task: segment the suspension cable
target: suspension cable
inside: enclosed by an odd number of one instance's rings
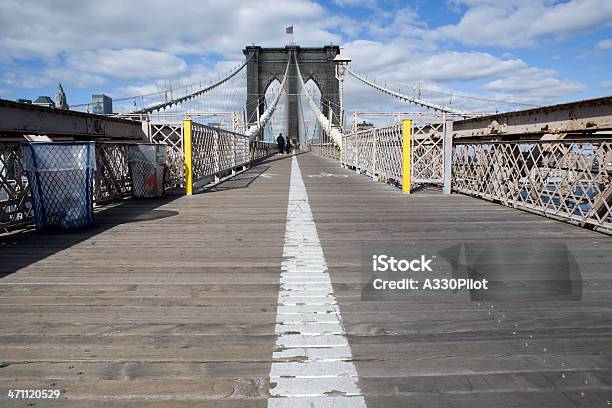
[[[289,58],[288,60],[284,76],[278,91],[273,100],[272,103],[264,112],[260,117],[259,122],[255,125],[251,126],[245,133],[245,137],[246,136],[252,141],[256,138],[257,134],[265,127],[272,116],[276,108],[281,96],[284,92],[289,70],[290,60]]]
[[[432,103],[423,100],[418,98],[414,98],[389,89],[376,84],[366,79],[355,73],[351,70],[347,68],[349,74],[356,78],[367,85],[382,92],[390,95],[400,99],[426,108],[435,110],[436,111],[448,113],[464,117],[469,117],[474,115],[472,114],[456,110]]]
[[[170,107],[181,103],[203,94],[212,90],[223,84],[235,76],[247,65],[250,60],[253,56],[246,60],[242,65],[232,72],[227,76],[207,87],[182,97],[178,98],[146,108],[134,111],[131,113],[149,113]]]
[[[294,58],[297,69],[297,75],[303,92],[306,96],[308,100],[311,109],[317,118],[317,119],[325,133],[329,134],[329,135],[333,141],[337,146],[341,145],[342,138],[342,134],[337,128],[333,127],[317,106],[310,95],[307,91],[305,83],[301,74],[301,71],[297,59],[292,51],[290,58]]]

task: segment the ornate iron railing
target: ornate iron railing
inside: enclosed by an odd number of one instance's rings
[[[257,161],[275,154],[278,149],[276,143],[272,142],[262,141],[252,141],[249,147],[250,157],[250,161]]]
[[[16,142],[0,142],[0,233],[8,228],[19,226],[33,222],[33,213],[28,182],[23,170],[20,159],[21,155],[20,145]]]
[[[232,131],[188,121],[191,125],[191,131],[192,175],[194,182],[208,177],[220,176],[232,170],[246,165],[250,162],[264,158],[274,154],[276,147],[275,143],[259,141],[249,142],[246,136]],[[167,163],[166,188],[185,187],[185,152],[184,147],[185,122],[174,122],[149,123],[149,141],[153,143],[162,143],[167,145],[168,159]]]
[[[102,204],[120,200],[130,196],[132,192],[131,176],[126,158],[126,145],[113,143],[96,143],[96,159],[97,169],[95,174],[94,189],[94,201],[98,204]]]
[[[340,150],[332,141],[327,143],[314,143],[310,145],[311,151],[320,155],[338,160],[340,160]]]
[[[343,148],[341,161],[345,166],[354,168],[369,175],[400,184],[402,180],[402,162],[404,129],[401,123],[390,127],[374,128],[343,136]],[[442,184],[444,180],[444,144],[445,122],[437,123],[415,124],[410,128],[411,177],[413,184]]]
[[[148,122],[148,129],[149,141],[152,143],[166,144],[167,148],[167,165],[165,181],[166,188],[171,188],[184,186],[185,175],[184,162],[183,131],[183,127],[182,122],[162,123],[158,123]]]
[[[452,173],[452,186],[455,191],[492,201],[511,207],[530,211],[547,216],[612,233],[612,140],[592,140],[586,141],[531,141],[471,142],[455,141],[453,148]]]
[[[248,138],[240,134],[218,128],[192,123],[193,180],[196,180],[209,176],[218,176],[231,170],[245,165],[250,161],[249,146],[249,142]]]
[[[400,183],[402,179],[402,125],[393,125],[393,126],[382,128],[374,128],[347,135],[343,137],[343,154],[342,161],[344,165],[360,171],[368,175],[381,177],[387,180],[394,181]]]
[[[436,184],[443,184],[444,180],[444,138],[446,122],[433,122],[424,124],[416,124],[412,126],[411,137],[411,177],[413,183]]]
[[[0,231],[4,231],[9,229],[28,224],[34,222],[30,190],[28,184],[28,180],[22,168],[20,142],[0,142]],[[97,167],[94,180],[94,204],[101,205],[120,200],[130,196],[132,191],[131,179],[126,158],[125,144],[113,143],[96,143],[96,161]]]

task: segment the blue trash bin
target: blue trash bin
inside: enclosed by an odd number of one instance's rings
[[[93,183],[96,166],[94,142],[28,142],[22,144],[22,164],[28,178],[31,191],[37,230],[41,231],[56,229],[81,229],[93,225]]]

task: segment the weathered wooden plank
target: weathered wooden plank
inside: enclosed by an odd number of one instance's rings
[[[612,349],[611,333],[612,275],[601,265],[612,264],[612,241],[609,237],[533,215],[463,196],[423,195],[402,195],[399,190],[339,168],[335,162],[315,156],[300,156],[300,164],[310,203],[356,364],[361,386],[369,407],[531,407],[602,406],[601,393],[609,392]],[[384,245],[411,244],[434,249],[459,243],[483,244],[494,242],[506,247],[508,253],[521,258],[525,242],[543,241],[566,244],[576,259],[583,279],[583,301],[567,302],[532,301],[483,303],[450,296],[420,297],[403,301],[359,302],[362,246],[370,244]],[[307,177],[321,172],[344,177]]]
[[[5,388],[61,388],[66,401],[36,401],[37,406],[149,406],[256,407],[267,406],[268,378],[275,341],[276,308],[288,192],[288,178],[256,177],[248,188],[228,189],[190,197],[177,197],[161,200],[131,201],[97,213],[97,227],[86,232],[58,235],[41,235],[30,232],[14,233],[0,238],[0,295],[3,319],[0,326],[0,377],[4,381],[0,405],[9,406],[15,402],[5,399]],[[276,174],[286,173],[288,168],[282,161],[274,164]],[[238,178],[270,169],[264,165],[255,171],[243,173]]]

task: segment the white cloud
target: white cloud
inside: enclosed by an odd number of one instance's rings
[[[597,48],[601,50],[612,50],[612,39],[607,39],[605,40],[599,41],[597,44]]]
[[[357,41],[346,44],[347,54],[353,58],[352,66],[356,72],[368,75],[369,79],[396,90],[400,88],[404,93],[413,96],[414,89],[421,87],[423,99],[444,105],[451,103],[462,109],[477,111],[486,111],[495,108],[495,104],[461,97],[456,95],[480,96],[493,99],[534,104],[545,104],[571,95],[584,90],[584,86],[577,82],[558,79],[556,71],[531,67],[519,58],[503,59],[484,52],[456,52],[413,49],[411,43],[397,40],[393,42],[371,41]],[[361,85],[351,78],[347,85],[354,98],[358,99],[355,103],[349,102],[351,109],[367,110],[367,103],[371,106],[382,106],[394,110],[414,109],[406,104],[397,104],[389,102],[387,96],[378,97],[371,91],[360,90]],[[471,92],[456,92],[448,85],[463,82]],[[506,107],[517,109],[515,105],[505,104]],[[485,86],[478,85],[485,80]],[[374,54],[378,58],[370,58]]]
[[[0,79],[0,83],[16,88],[34,89],[52,84],[52,80],[46,76],[29,69],[23,69],[21,70],[13,70],[5,72],[3,77]]]
[[[338,42],[340,38],[328,30],[339,22],[329,19],[324,8],[315,2],[305,0],[285,1],[265,0],[246,2],[239,0],[184,0],[179,6],[174,2],[154,2],[111,0],[100,2],[85,2],[32,0],[25,3],[18,0],[6,0],[0,3],[0,25],[2,32],[0,39],[0,49],[12,57],[23,58],[38,57],[52,59],[65,52],[101,49],[121,49],[130,48],[153,49],[170,52],[206,55],[210,53],[239,56],[243,47],[252,41],[265,46],[276,46],[290,40],[284,31],[286,26],[294,25],[296,41],[303,45],[316,45]]]
[[[472,46],[496,46],[508,48],[517,48],[535,45],[540,39],[548,37],[562,38],[610,24],[612,20],[612,2],[608,0],[572,0],[567,2],[557,3],[547,0],[512,0],[506,1],[482,0],[458,0],[454,3],[470,5],[470,9],[465,13],[459,23],[441,27],[434,32],[438,38],[459,42]]]
[[[582,84],[575,81],[563,81],[554,77],[554,71],[533,68],[520,71],[513,75],[491,81],[484,85],[483,89],[496,92],[503,94],[515,95],[523,99],[528,99],[544,101],[548,99],[555,99],[583,91],[586,87]]]
[[[411,90],[417,81],[437,92],[424,95],[440,103],[448,104],[453,85],[494,96],[538,103],[548,99],[564,98],[584,88],[578,82],[559,79],[557,72],[531,67],[514,52],[499,57],[490,52],[458,51],[448,46],[448,40],[479,46],[494,45],[511,48],[536,44],[540,39],[574,34],[611,22],[612,2],[608,0],[574,0],[558,3],[548,0],[454,0],[457,11],[466,10],[459,23],[431,30],[414,7],[386,8],[378,7],[375,1],[335,0],[341,6],[364,5],[371,8],[369,16],[356,22],[349,16],[334,14],[324,8],[324,3],[311,0],[265,0],[255,1],[229,0],[185,0],[180,3],[110,0],[103,2],[84,2],[31,0],[26,3],[15,0],[0,1],[0,63],[19,65],[20,59],[41,58],[44,66],[34,73],[5,75],[0,81],[11,87],[36,87],[61,81],[76,86],[104,86],[106,91],[116,97],[155,92],[168,85],[206,82],[231,69],[243,59],[242,50],[245,45],[282,46],[291,38],[283,32],[286,26],[294,25],[296,42],[304,47],[347,41],[345,47],[357,71]],[[390,98],[371,91],[369,104],[390,109],[402,109]],[[209,61],[218,57],[227,60],[210,67]],[[471,101],[453,99],[453,103],[475,106]]]
[[[383,77],[391,81],[408,81],[421,80],[444,81],[466,81],[498,76],[528,67],[523,61],[518,59],[502,60],[487,53],[477,52],[425,52],[412,49],[410,44],[399,41],[392,43],[386,43],[378,41],[356,41],[344,45],[348,54],[353,60],[353,65],[363,73],[368,73],[373,77]],[[370,57],[376,54],[376,58]]]
[[[612,90],[612,80],[607,80],[600,82],[600,86],[605,89]]]
[[[140,49],[123,49],[119,50],[103,49],[93,51],[75,52],[70,54],[68,58],[68,64],[81,71],[110,76],[118,78],[129,79],[143,79],[175,77],[188,71],[186,62],[182,59],[173,55],[163,52]]]
[[[79,88],[96,87],[105,85],[109,82],[101,76],[64,67],[52,67],[44,70],[43,75],[47,78],[49,78],[52,83],[60,82],[66,84],[70,84]]]
[[[371,8],[376,7],[377,3],[376,0],[333,0],[333,3],[342,7],[366,7]]]

